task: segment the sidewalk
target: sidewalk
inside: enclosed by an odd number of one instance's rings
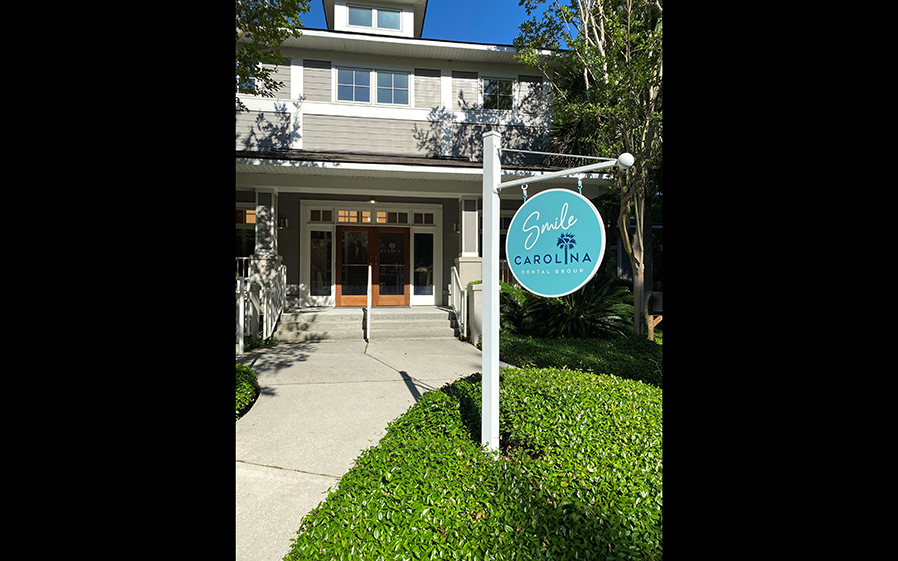
[[[237,358],[258,373],[262,393],[250,411],[236,423],[236,561],[278,561],[289,552],[302,518],[326,498],[328,489],[337,487],[340,477],[348,471],[362,450],[377,445],[388,423],[408,410],[422,394],[481,370],[481,351],[469,344],[454,340],[374,341],[368,344],[363,341],[329,341],[287,344],[257,350]]]

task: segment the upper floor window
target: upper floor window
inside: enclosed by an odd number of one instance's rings
[[[376,20],[376,28],[399,31],[401,28],[401,15],[400,11],[375,8],[360,7],[348,6],[348,24],[352,26],[374,28],[374,23]]]
[[[337,71],[337,100],[344,101],[370,102],[370,70],[365,70],[341,69]]]
[[[483,105],[484,109],[488,109],[511,110],[513,107],[514,91],[514,80],[490,79],[483,79]]]
[[[377,103],[408,105],[409,101],[409,74],[403,73],[377,71]]]
[[[410,105],[410,88],[409,73],[378,70],[377,71],[356,69],[337,68],[337,100],[364,103],[371,103],[371,88],[372,72],[377,75],[374,78],[376,82],[376,104],[405,105]]]

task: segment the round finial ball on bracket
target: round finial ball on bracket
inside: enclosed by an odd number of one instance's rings
[[[630,168],[634,163],[634,157],[629,153],[624,153],[619,156],[617,162],[618,166],[625,169]]]

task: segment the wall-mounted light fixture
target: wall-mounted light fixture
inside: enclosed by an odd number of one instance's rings
[[[277,225],[278,229],[284,229],[288,227],[288,219],[286,218],[279,218],[277,222]]]
[[[376,198],[375,196],[371,196],[369,199],[370,204],[376,204],[377,202]]]

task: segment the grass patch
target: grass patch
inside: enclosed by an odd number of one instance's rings
[[[403,415],[391,423],[377,446],[363,451],[352,468],[325,500],[302,520],[293,548],[285,559],[595,559],[660,559],[662,555],[662,389],[638,381],[568,369],[530,367],[501,371],[501,455],[496,459],[480,449],[481,374],[475,374],[426,394]]]
[[[605,340],[599,339],[542,339],[506,332],[500,334],[500,359],[510,364],[541,367],[578,369],[597,374],[608,374],[632,380],[637,380],[663,389],[662,368],[662,347],[642,336],[634,335]]]
[[[238,419],[247,412],[258,397],[260,391],[260,387],[257,374],[247,366],[240,363],[236,363],[236,419]]]

